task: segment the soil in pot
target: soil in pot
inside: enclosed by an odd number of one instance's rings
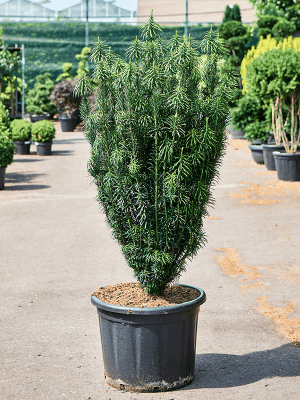
[[[270,170],[274,171],[276,170],[274,157],[273,154],[274,151],[284,151],[284,146],[281,145],[279,146],[275,144],[275,145],[268,144],[264,144],[262,145],[263,149],[263,153],[264,163],[267,169]]]
[[[21,155],[26,155],[30,154],[30,144],[31,144],[30,140],[28,141],[14,141],[16,154]]]
[[[35,143],[36,145],[37,151],[37,155],[42,156],[48,156],[52,154],[52,141],[50,142],[41,142]]]
[[[300,181],[300,152],[295,153],[291,153],[279,152],[276,151],[272,154],[274,155],[276,168],[278,179],[286,181]]]
[[[5,177],[6,168],[0,167],[0,190],[3,190],[4,189]]]
[[[261,144],[251,144],[253,145],[249,145],[249,147],[251,150],[252,156],[255,162],[259,164],[264,164],[263,152],[263,148]]]
[[[184,285],[171,285],[175,293],[169,294],[167,289],[162,297],[143,293],[137,284],[130,283],[113,287],[100,288],[95,294],[100,297],[104,295],[105,301],[112,299],[122,303],[121,298],[125,293],[130,293],[127,302],[130,306],[115,305],[99,300],[96,296],[92,295],[92,302],[97,308],[99,319],[105,374],[105,378],[108,384],[121,390],[126,390],[134,392],[152,392],[172,390],[185,386],[193,380],[198,313],[201,305],[205,302],[205,294],[201,289]],[[182,298],[186,299],[195,299],[182,303]],[[157,300],[162,306],[154,306]],[[177,286],[182,286],[183,291]],[[134,304],[139,304],[137,308]]]

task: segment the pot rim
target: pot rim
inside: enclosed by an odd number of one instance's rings
[[[262,151],[263,147],[262,149],[262,144],[251,144],[248,146],[252,151],[252,149],[255,150],[259,150],[261,149]]]
[[[269,149],[276,148],[280,148],[284,149],[284,146],[283,145],[279,145],[273,144],[275,145],[271,144],[262,144],[263,148]]]
[[[273,151],[273,153],[274,157],[283,156],[281,157],[286,157],[291,156],[293,157],[297,156],[295,157],[300,157],[300,151],[298,151],[293,153],[289,153],[277,151]]]
[[[177,283],[177,285],[188,287],[198,290],[200,294],[197,298],[191,301],[174,305],[161,307],[146,307],[142,308],[138,307],[131,307],[121,306],[103,302],[95,296],[91,296],[91,301],[93,305],[102,310],[123,314],[155,315],[160,314],[167,314],[180,312],[202,305],[206,300],[206,296],[205,292],[201,289],[197,287],[190,285],[185,284]]]

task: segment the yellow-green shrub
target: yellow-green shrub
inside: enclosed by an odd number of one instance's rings
[[[292,36],[286,38],[281,41],[277,42],[277,40],[269,35],[265,39],[261,36],[258,44],[256,48],[254,46],[249,50],[244,58],[243,58],[240,69],[240,74],[242,78],[242,82],[245,93],[246,89],[246,83],[247,85],[246,78],[247,66],[257,57],[262,54],[273,49],[284,49],[282,50],[290,49],[294,49],[300,52],[300,37],[293,38]]]

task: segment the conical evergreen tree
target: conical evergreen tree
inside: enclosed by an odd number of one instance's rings
[[[240,8],[238,4],[236,4],[232,7],[231,11],[232,11],[231,15],[231,19],[236,21],[240,21],[241,22],[242,18],[241,20],[241,15]]]
[[[221,80],[218,64],[226,51],[218,35],[211,30],[201,44],[201,50],[205,55],[201,57],[191,37],[186,38],[176,35],[167,43],[160,38],[162,28],[154,21],[152,13],[148,22],[142,29],[142,40],[136,39],[127,51],[129,62],[122,61],[100,40],[95,45],[90,59],[97,65],[91,78],[83,76],[78,80],[77,93],[83,96],[81,113],[85,122],[86,136],[91,145],[91,153],[88,168],[98,189],[98,199],[114,237],[121,246],[125,259],[143,288],[150,293],[162,294],[168,283],[173,281],[185,270],[186,259],[191,259],[206,241],[202,223],[207,211],[207,205],[212,204],[211,185],[216,179],[226,140],[225,127],[228,121],[229,101],[233,84],[230,76]],[[96,81],[96,102],[91,107],[86,98]]]

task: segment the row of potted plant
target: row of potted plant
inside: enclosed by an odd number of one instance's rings
[[[1,101],[0,103],[0,190],[4,189],[5,173],[7,166],[13,162],[13,156],[15,152],[21,155],[30,154],[30,144],[33,143],[37,146],[37,155],[43,156],[47,155],[51,155],[52,140],[55,136],[55,128],[53,122],[46,120],[30,123],[29,121],[16,119],[11,122],[8,117],[8,111]]]
[[[239,101],[236,108],[232,109],[232,118],[235,128],[245,131],[245,138],[251,142],[250,148],[254,159],[259,163],[264,163],[269,170],[277,170],[278,178],[284,180],[300,180],[300,154],[299,150],[300,134],[300,44],[299,38],[290,38],[278,43],[273,39],[269,38],[265,40],[261,39],[261,43],[257,51],[251,50],[251,57],[246,57],[245,62],[248,66],[242,70],[244,89],[244,95]]]

